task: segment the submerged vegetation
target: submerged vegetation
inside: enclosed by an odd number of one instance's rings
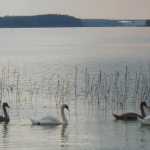
[[[9,67],[9,62],[7,66],[3,67],[0,79],[0,102],[2,102],[6,99],[9,100],[9,104],[12,100],[16,99],[16,103],[20,104],[21,101],[28,101],[32,102],[34,99],[36,103],[38,101],[36,100],[41,98],[47,100],[50,105],[54,105],[58,106],[62,103],[66,103],[68,104],[78,100],[78,99],[82,100],[84,104],[91,104],[95,103],[99,105],[103,104],[106,105],[111,105],[112,109],[117,106],[125,107],[126,102],[139,103],[142,101],[150,102],[150,75],[146,76],[147,75],[142,74],[142,66],[140,72],[135,74],[135,79],[131,79],[130,74],[126,66],[125,71],[123,78],[117,70],[114,75],[107,75],[99,71],[98,77],[91,78],[89,72],[88,74],[88,69],[85,69],[85,77],[82,82],[84,84],[79,84],[78,81],[77,67],[75,65],[75,75],[72,85],[69,81],[67,75],[63,81],[58,74],[57,80],[54,81],[51,76],[49,79],[42,79],[40,83],[38,83],[30,78],[27,79],[22,82],[20,77],[19,70],[16,69],[12,72],[10,72]]]

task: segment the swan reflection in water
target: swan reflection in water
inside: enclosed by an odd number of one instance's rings
[[[69,135],[65,135],[66,127],[67,129],[68,124],[64,124],[63,126],[62,124],[61,135],[61,139],[65,141],[67,140],[68,136]]]
[[[61,126],[61,139],[64,140],[65,140],[67,136],[66,137],[65,132],[67,128],[68,124],[64,124],[62,125],[39,125],[39,127],[42,127],[42,130],[49,131],[56,131],[54,130],[58,129],[59,126]],[[34,127],[32,128],[36,127],[38,127],[32,124],[31,127]]]
[[[8,131],[8,127],[7,127],[9,123],[10,122],[3,122],[3,127],[2,131],[3,135],[3,138],[6,138]]]
[[[2,127],[1,130],[2,131],[1,134],[2,134],[1,137],[1,142],[4,144],[2,145],[7,145],[9,142],[9,133],[8,135],[9,131],[8,133],[9,129],[9,122],[0,122],[0,126]]]
[[[59,146],[64,147],[68,146],[66,144],[68,140],[68,134],[66,134],[66,129],[67,131],[68,124],[58,125],[42,125],[36,126],[32,124],[31,127],[32,128],[36,128],[36,130],[43,130],[44,132],[44,134],[48,134],[48,136],[51,136],[50,139],[54,137],[52,136],[57,136],[58,133],[58,135],[58,137],[57,137],[60,141],[61,145]],[[59,129],[60,129],[62,130],[59,131]],[[57,133],[56,133],[57,131],[59,132]]]
[[[64,124],[63,126],[62,124],[61,135],[61,147],[63,147],[63,148],[67,146],[66,144],[68,140],[68,134],[65,133],[65,132],[67,128],[68,124]]]

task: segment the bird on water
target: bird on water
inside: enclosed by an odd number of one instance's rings
[[[140,103],[140,107],[141,113],[142,115],[137,114],[132,112],[125,113],[121,115],[112,114],[116,119],[121,120],[135,119],[135,120],[139,118],[143,119],[144,118],[146,117],[146,114],[144,110],[144,105],[147,109],[148,107],[146,103],[147,102],[142,102]]]
[[[2,106],[4,115],[4,117],[2,116],[0,116],[0,122],[6,121],[7,122],[11,121],[10,120],[9,116],[7,112],[6,107],[10,108],[8,104],[5,102],[4,102]]]
[[[61,107],[61,111],[62,121],[58,120],[56,117],[49,115],[46,116],[38,120],[33,119],[29,117],[30,121],[31,119],[32,124],[37,125],[49,125],[47,124],[52,125],[57,125],[64,124],[68,124],[68,122],[65,116],[64,109],[70,110],[69,109],[68,105],[64,104],[62,104]]]

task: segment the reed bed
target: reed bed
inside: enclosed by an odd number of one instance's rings
[[[74,82],[70,82],[67,75],[64,79],[61,79],[59,75],[57,77],[57,81],[51,77],[47,78],[43,78],[40,83],[33,81],[30,77],[22,83],[19,70],[15,69],[12,73],[9,69],[10,67],[8,61],[8,65],[3,67],[2,70],[0,80],[0,102],[7,101],[12,102],[15,98],[17,106],[23,101],[33,103],[37,103],[37,99],[41,99],[48,102],[51,107],[54,103],[56,107],[62,103],[68,103],[66,104],[75,103],[76,105],[77,100],[81,100],[85,104],[92,104],[94,103],[98,105],[111,105],[112,108],[120,107],[124,107],[126,104],[126,102],[135,103],[133,104],[139,103],[138,104],[142,101],[150,102],[150,72],[148,76],[142,74],[142,66],[140,72],[135,74],[135,79],[131,78],[127,67],[126,65],[125,71],[123,76],[117,71],[112,75],[108,75],[99,71],[99,74],[95,77],[90,77],[90,74],[88,72],[88,68],[85,69],[85,76],[82,80],[83,83],[81,88],[78,84],[78,80],[77,67],[75,66]]]

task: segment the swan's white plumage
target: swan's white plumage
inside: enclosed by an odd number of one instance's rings
[[[48,125],[48,124],[51,124],[51,125],[58,125],[58,124],[63,124],[63,122],[59,121],[57,118],[55,118],[56,120],[53,120],[53,118],[52,118],[52,120],[50,118],[47,118],[47,116],[49,116],[48,114],[46,117],[42,118],[38,120],[35,119],[33,119],[29,117],[30,120],[31,120],[32,124],[37,125],[37,124],[41,124],[41,125]],[[53,117],[53,116],[52,116]],[[47,118],[47,119],[46,118]]]
[[[30,121],[31,119],[32,124],[33,124],[36,125],[34,124],[48,125],[48,124],[52,125],[67,124],[68,122],[65,116],[64,112],[64,108],[67,108],[65,109],[69,110],[67,105],[66,104],[62,104],[61,107],[61,113],[63,122],[60,121],[60,120],[53,116],[49,115],[46,116],[38,120],[30,118],[29,116]]]
[[[144,120],[149,120],[150,122],[150,115],[146,117],[145,116]]]
[[[138,118],[138,119],[141,123],[143,125],[150,125],[150,116],[148,116],[143,119]]]

